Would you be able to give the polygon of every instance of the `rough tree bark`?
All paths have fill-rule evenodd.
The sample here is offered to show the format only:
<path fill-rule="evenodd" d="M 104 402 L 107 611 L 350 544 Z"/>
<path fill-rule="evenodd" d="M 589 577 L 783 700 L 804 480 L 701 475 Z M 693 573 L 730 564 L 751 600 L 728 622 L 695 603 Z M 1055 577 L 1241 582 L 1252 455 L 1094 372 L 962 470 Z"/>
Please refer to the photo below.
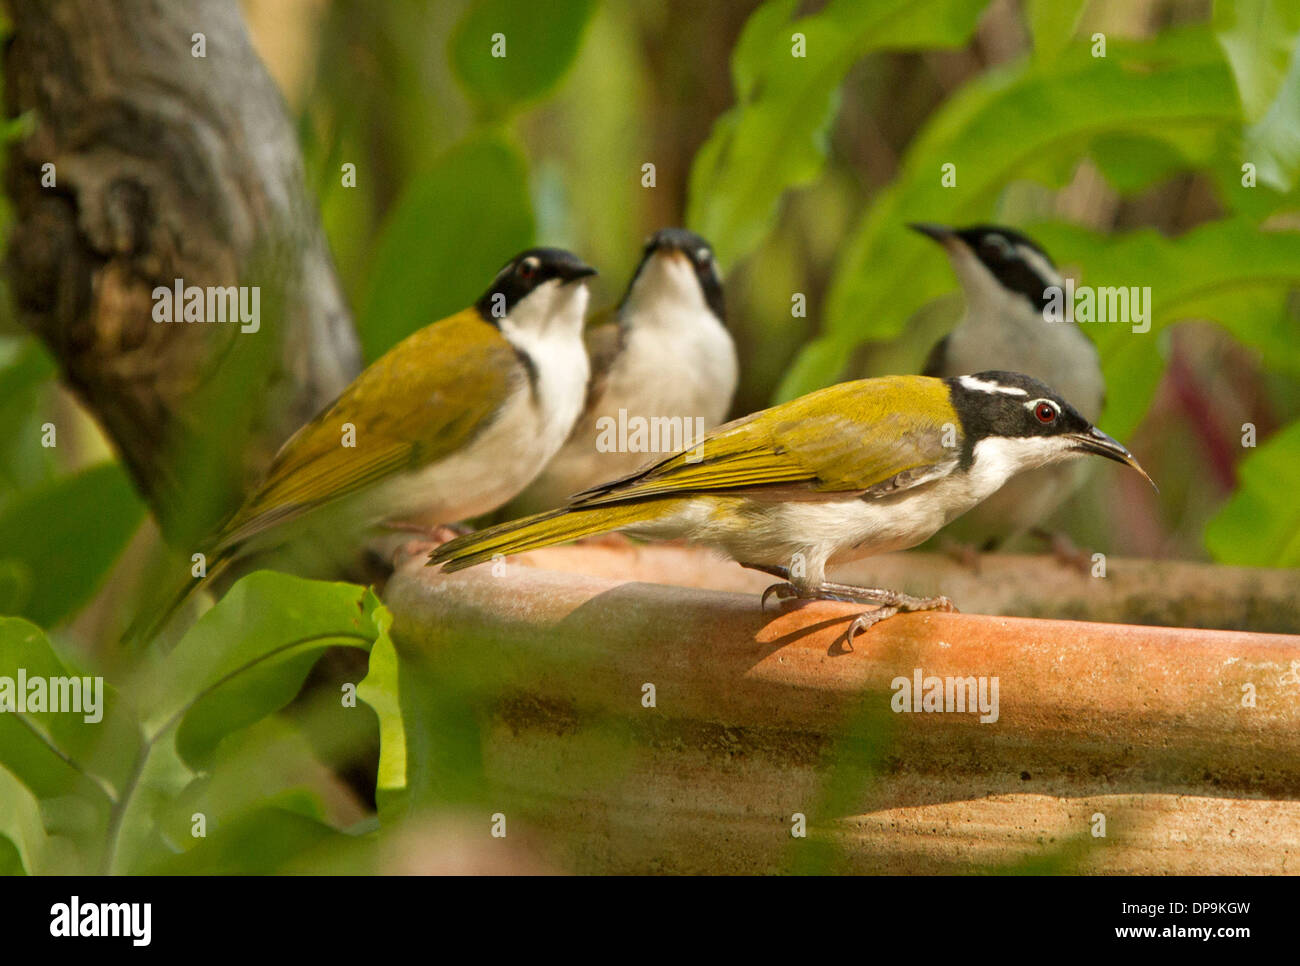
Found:
<path fill-rule="evenodd" d="M 4 59 L 4 107 L 9 117 L 30 113 L 32 134 L 11 147 L 5 186 L 16 210 L 7 267 L 19 317 L 57 356 L 66 380 L 111 436 L 139 487 L 166 526 L 186 500 L 166 459 L 224 417 L 187 405 L 237 339 L 262 339 L 276 361 L 260 379 L 265 406 L 231 476 L 244 481 L 263 466 L 280 441 L 338 392 L 360 368 L 360 351 L 313 203 L 305 190 L 300 152 L 281 95 L 251 46 L 235 0 L 5 0 L 14 28 Z M 180 279 L 197 286 L 272 284 L 276 296 L 262 301 L 264 323 L 259 334 L 241 335 L 237 325 L 154 323 L 152 290 Z M 55 186 L 42 186 L 43 164 L 54 163 Z M 195 56 L 195 34 L 202 33 L 206 56 Z"/>

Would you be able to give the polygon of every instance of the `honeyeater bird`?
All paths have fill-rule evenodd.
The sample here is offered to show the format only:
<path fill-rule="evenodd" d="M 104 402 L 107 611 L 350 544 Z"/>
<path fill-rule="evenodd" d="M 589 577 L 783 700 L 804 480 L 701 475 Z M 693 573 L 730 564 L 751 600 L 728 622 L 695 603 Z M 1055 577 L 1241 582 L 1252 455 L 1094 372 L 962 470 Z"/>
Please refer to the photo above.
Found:
<path fill-rule="evenodd" d="M 912 547 L 987 498 L 1015 475 L 1091 453 L 1124 463 L 1150 479 L 1131 454 L 1042 382 L 1019 373 L 989 371 L 947 379 L 918 376 L 888 376 L 838 384 L 729 423 L 708 434 L 699 446 L 573 497 L 565 506 L 459 537 L 433 550 L 429 561 L 453 572 L 507 554 L 513 554 L 616 529 L 647 538 L 681 538 L 721 550 L 741 564 L 781 578 L 763 596 L 845 600 L 882 605 L 851 623 L 848 637 L 899 611 L 952 608 L 946 597 L 919 598 L 886 589 L 849 586 L 826 580 L 827 567 L 862 557 Z"/>
<path fill-rule="evenodd" d="M 566 443 L 532 484 L 506 510 L 513 516 L 561 505 L 570 496 L 600 482 L 632 472 L 656 455 L 667 455 L 689 446 L 695 434 L 711 429 L 725 419 L 738 381 L 736 350 L 726 326 L 723 289 L 711 246 L 701 237 L 684 229 L 670 228 L 655 233 L 645 245 L 643 256 L 612 319 L 588 325 L 586 340 L 592 368 L 586 404 Z"/>
<path fill-rule="evenodd" d="M 588 296 L 584 280 L 596 271 L 565 250 L 535 247 L 510 259 L 475 305 L 414 332 L 370 365 L 330 405 L 283 444 L 259 485 L 202 548 L 208 564 L 205 578 L 188 583 L 149 627 L 155 630 L 188 595 L 244 553 L 266 551 L 301 536 L 345 550 L 373 526 L 384 523 L 423 526 L 451 523 L 489 511 L 509 500 L 531 481 L 565 441 L 584 403 L 589 367 L 581 334 Z"/>
<path fill-rule="evenodd" d="M 949 377 L 987 369 L 1014 370 L 1042 380 L 1071 401 L 1086 418 L 1097 420 L 1103 407 L 1105 386 L 1099 356 L 1094 344 L 1074 321 L 1048 321 L 1044 315 L 1048 287 L 1064 285 L 1064 279 L 1047 253 L 1028 236 L 1007 227 L 992 225 L 951 228 L 933 224 L 912 224 L 912 228 L 939 243 L 946 252 L 965 294 L 965 313 L 955 328 L 933 347 L 922 371 L 926 376 Z M 1087 472 L 1078 464 L 1042 468 L 1012 481 L 953 528 L 953 534 L 976 546 L 991 549 L 1040 525 L 1081 485 Z"/>

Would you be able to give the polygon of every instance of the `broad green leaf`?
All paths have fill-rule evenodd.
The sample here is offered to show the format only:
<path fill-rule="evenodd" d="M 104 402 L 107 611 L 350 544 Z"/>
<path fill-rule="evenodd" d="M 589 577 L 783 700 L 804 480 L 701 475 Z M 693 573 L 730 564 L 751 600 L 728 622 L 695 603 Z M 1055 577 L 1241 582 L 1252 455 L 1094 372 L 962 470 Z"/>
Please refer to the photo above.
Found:
<path fill-rule="evenodd" d="M 389 619 L 370 590 L 348 584 L 311 581 L 263 570 L 242 579 L 190 629 L 141 688 L 135 704 L 148 711 L 145 730 L 151 742 L 176 726 L 176 749 L 189 766 L 202 769 L 209 761 L 217 744 L 225 735 L 248 725 L 283 707 L 296 695 L 312 665 L 326 648 L 341 645 L 369 649 Z"/>
<path fill-rule="evenodd" d="M 378 798 L 390 798 L 406 790 L 407 768 L 405 733 L 400 704 L 400 685 L 399 662 L 394 645 L 385 632 L 370 651 L 368 672 L 358 688 L 358 696 L 373 708 L 378 718 L 380 733 L 380 749 L 376 793 Z"/>
<path fill-rule="evenodd" d="M 1244 119 L 1247 123 L 1257 122 L 1265 116 L 1283 86 L 1300 32 L 1300 7 L 1289 0 L 1218 0 L 1215 5 L 1214 24 L 1217 38 L 1231 67 L 1243 107 Z"/>
<path fill-rule="evenodd" d="M 0 766 L 0 875 L 31 875 L 44 871 L 40 863 L 47 839 L 40 817 L 39 802 L 29 789 L 6 769 Z"/>
<path fill-rule="evenodd" d="M 92 595 L 144 517 L 145 509 L 119 464 L 108 463 L 50 482 L 15 497 L 0 515 L 0 561 L 6 561 L 23 592 L 14 612 L 48 627 L 75 613 Z"/>
<path fill-rule="evenodd" d="M 20 339 L 0 338 L 0 424 L 7 428 L 0 438 L 0 513 L 20 492 L 48 481 L 54 469 L 54 449 L 42 445 L 43 425 L 48 419 L 43 401 L 50 389 L 56 373 L 56 366 L 46 351 L 33 336 Z"/>
<path fill-rule="evenodd" d="M 1295 339 L 1295 321 L 1284 312 L 1284 295 L 1289 288 L 1300 285 L 1300 232 L 1267 232 L 1240 218 L 1208 223 L 1174 240 L 1147 229 L 1118 236 L 1107 236 L 1064 225 L 1039 225 L 1028 229 L 1062 264 L 1077 265 L 1080 285 L 1151 287 L 1150 332 L 1135 332 L 1133 325 L 1093 322 L 1082 327 L 1097 343 L 1107 384 L 1107 405 L 1101 421 L 1108 432 L 1123 438 L 1133 431 L 1149 404 L 1165 366 L 1157 333 L 1178 322 L 1205 318 L 1224 326 L 1242 343 L 1259 349 L 1264 364 L 1280 371 L 1300 372 L 1300 348 Z M 1272 312 L 1260 312 L 1260 304 L 1273 306 Z"/>
<path fill-rule="evenodd" d="M 1300 169 L 1300 5 L 1291 0 L 1221 0 L 1216 4 L 1214 22 L 1218 39 L 1231 66 L 1240 96 L 1246 125 L 1242 147 L 1242 160 L 1256 165 L 1258 182 L 1280 191 L 1288 191 L 1295 186 Z"/>
<path fill-rule="evenodd" d="M 450 57 L 456 75 L 473 98 L 489 108 L 500 109 L 538 98 L 555 86 L 570 66 L 580 46 L 585 28 L 595 5 L 594 0 L 550 0 L 544 3 L 520 3 L 515 0 L 475 0 L 457 25 L 450 40 Z"/>
<path fill-rule="evenodd" d="M 506 261 L 532 244 L 534 229 L 526 164 L 518 148 L 500 136 L 483 134 L 452 149 L 411 182 L 380 234 L 358 328 L 367 360 L 373 360 L 404 337 L 422 327 L 465 308 L 477 300 Z"/>
<path fill-rule="evenodd" d="M 341 782 L 318 760 L 303 730 L 283 715 L 272 715 L 220 742 L 209 769 L 150 811 L 165 852 L 189 851 L 203 842 L 196 830 L 211 835 L 252 811 L 274 804 L 338 827 L 354 822 L 360 813 L 359 804 Z M 148 866 L 150 859 L 147 854 L 134 867 Z"/>
<path fill-rule="evenodd" d="M 1239 487 L 1205 528 L 1205 543 L 1215 560 L 1226 564 L 1274 567 L 1300 567 L 1300 502 L 1295 498 L 1300 489 L 1300 421 L 1279 431 L 1243 460 L 1238 469 Z"/>
<path fill-rule="evenodd" d="M 951 274 L 932 243 L 905 229 L 908 221 L 942 221 L 961 224 L 989 218 L 1008 183 L 1042 168 L 1045 157 L 1081 159 L 1098 136 L 1122 134 L 1158 137 L 1164 132 L 1215 131 L 1240 114 L 1221 54 L 1206 32 L 1189 29 L 1134 46 L 1112 41 L 1107 58 L 1093 58 L 1085 51 L 1074 51 L 1047 70 L 1026 61 L 983 74 L 943 105 L 909 149 L 896 182 L 868 209 L 847 243 L 831 283 L 823 336 L 805 349 L 779 388 L 778 400 L 788 399 L 836 380 L 840 362 L 863 341 L 896 337 L 917 308 L 953 286 Z M 940 176 L 945 164 L 955 165 L 956 186 L 943 187 Z M 1058 252 L 1058 260 L 1068 265 L 1072 253 Z"/>
<path fill-rule="evenodd" d="M 784 191 L 812 181 L 824 168 L 829 130 L 838 108 L 838 89 L 852 64 L 874 50 L 956 46 L 968 39 L 987 0 L 834 0 L 819 12 L 793 21 L 788 20 L 796 6 L 788 0 L 771 0 L 749 19 L 733 56 L 733 77 L 739 103 L 720 118 L 692 165 L 687 222 L 711 241 L 723 262 L 730 265 L 751 253 L 770 229 Z M 803 35 L 804 56 L 794 56 L 795 34 Z"/>
<path fill-rule="evenodd" d="M 1071 41 L 1081 16 L 1089 0 L 1026 0 L 1025 10 L 1033 41 L 1035 58 L 1041 61 L 1050 61 L 1059 55 Z"/>
<path fill-rule="evenodd" d="M 1165 131 L 1159 137 L 1127 132 L 1099 135 L 1089 146 L 1088 154 L 1109 183 L 1121 194 L 1131 194 L 1175 173 L 1208 165 L 1214 162 L 1218 148 L 1219 133 L 1198 129 L 1186 131 Z"/>
<path fill-rule="evenodd" d="M 70 838 L 88 855 L 98 848 L 112 803 L 124 794 L 142 749 L 138 726 L 119 700 L 118 694 L 94 676 L 72 671 L 61 661 L 40 629 L 20 618 L 0 618 L 0 702 L 8 709 L 0 712 L 0 765 L 39 800 L 46 832 Z"/>
<path fill-rule="evenodd" d="M 289 800 L 251 811 L 222 825 L 189 851 L 165 859 L 147 870 L 153 874 L 176 875 L 266 875 L 306 870 L 303 865 L 309 856 L 347 847 L 353 843 L 351 837 L 304 813 L 299 803 Z"/>

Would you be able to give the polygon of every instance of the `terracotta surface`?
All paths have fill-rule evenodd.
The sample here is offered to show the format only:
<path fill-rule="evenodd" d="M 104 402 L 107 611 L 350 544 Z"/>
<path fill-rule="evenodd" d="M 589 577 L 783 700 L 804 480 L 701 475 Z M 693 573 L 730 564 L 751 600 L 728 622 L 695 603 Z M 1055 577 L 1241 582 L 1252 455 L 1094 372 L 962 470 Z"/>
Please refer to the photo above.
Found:
<path fill-rule="evenodd" d="M 1047 860 L 1051 870 L 1139 872 L 1300 872 L 1300 637 L 956 614 L 903 615 L 876 625 L 845 652 L 843 628 L 860 607 L 822 602 L 761 612 L 755 595 L 599 577 L 510 562 L 499 576 L 486 566 L 447 576 L 423 567 L 420 554 L 402 565 L 386 591 L 400 648 L 435 669 L 471 665 L 493 708 L 484 755 L 488 776 L 510 808 L 524 815 L 557 866 L 582 870 L 758 872 L 792 870 L 957 871 Z M 615 543 L 532 554 L 534 562 L 598 571 L 618 559 L 625 577 L 660 576 L 671 557 L 688 580 L 759 589 L 771 582 L 685 549 L 621 547 Z M 982 724 L 973 712 L 893 712 L 891 682 L 919 668 L 925 676 L 998 678 L 998 720 Z M 793 814 L 807 816 L 808 837 L 791 837 Z M 643 684 L 655 685 L 655 708 L 642 707 Z"/>

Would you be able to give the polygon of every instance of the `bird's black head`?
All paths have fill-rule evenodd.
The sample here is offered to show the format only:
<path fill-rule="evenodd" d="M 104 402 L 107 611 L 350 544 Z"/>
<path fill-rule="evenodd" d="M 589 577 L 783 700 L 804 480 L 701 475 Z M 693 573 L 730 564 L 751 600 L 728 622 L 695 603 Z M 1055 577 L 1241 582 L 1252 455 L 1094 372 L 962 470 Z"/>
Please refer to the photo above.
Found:
<path fill-rule="evenodd" d="M 959 248 L 969 252 L 1004 289 L 1022 296 L 1040 311 L 1048 301 L 1045 291 L 1048 287 L 1063 285 L 1062 276 L 1046 251 L 1029 237 L 1011 228 L 995 225 L 978 225 L 961 228 L 950 228 L 934 224 L 919 223 L 910 225 L 913 229 L 939 242 L 952 254 Z"/>
<path fill-rule="evenodd" d="M 503 266 L 488 289 L 474 305 L 484 320 L 494 323 L 505 317 L 523 299 L 544 284 L 555 280 L 562 285 L 597 274 L 595 270 L 569 251 L 555 248 L 533 248 L 518 254 Z"/>
<path fill-rule="evenodd" d="M 962 463 L 969 468 L 981 443 L 987 441 L 1003 441 L 1002 445 L 987 450 L 1001 459 L 1022 461 L 1025 468 L 1056 462 L 1081 453 L 1095 454 L 1131 466 L 1150 482 L 1150 478 L 1125 447 L 1093 425 L 1055 391 L 1040 381 L 1024 374 L 1004 371 L 986 371 L 947 379 L 952 404 L 961 421 L 964 444 Z"/>
<path fill-rule="evenodd" d="M 651 259 L 666 257 L 683 259 L 691 268 L 704 299 L 710 310 L 720 321 L 725 321 L 725 303 L 722 285 L 712 246 L 699 235 L 682 228 L 666 228 L 657 232 L 648 239 L 644 247 L 642 259 L 623 299 L 625 303 Z"/>

